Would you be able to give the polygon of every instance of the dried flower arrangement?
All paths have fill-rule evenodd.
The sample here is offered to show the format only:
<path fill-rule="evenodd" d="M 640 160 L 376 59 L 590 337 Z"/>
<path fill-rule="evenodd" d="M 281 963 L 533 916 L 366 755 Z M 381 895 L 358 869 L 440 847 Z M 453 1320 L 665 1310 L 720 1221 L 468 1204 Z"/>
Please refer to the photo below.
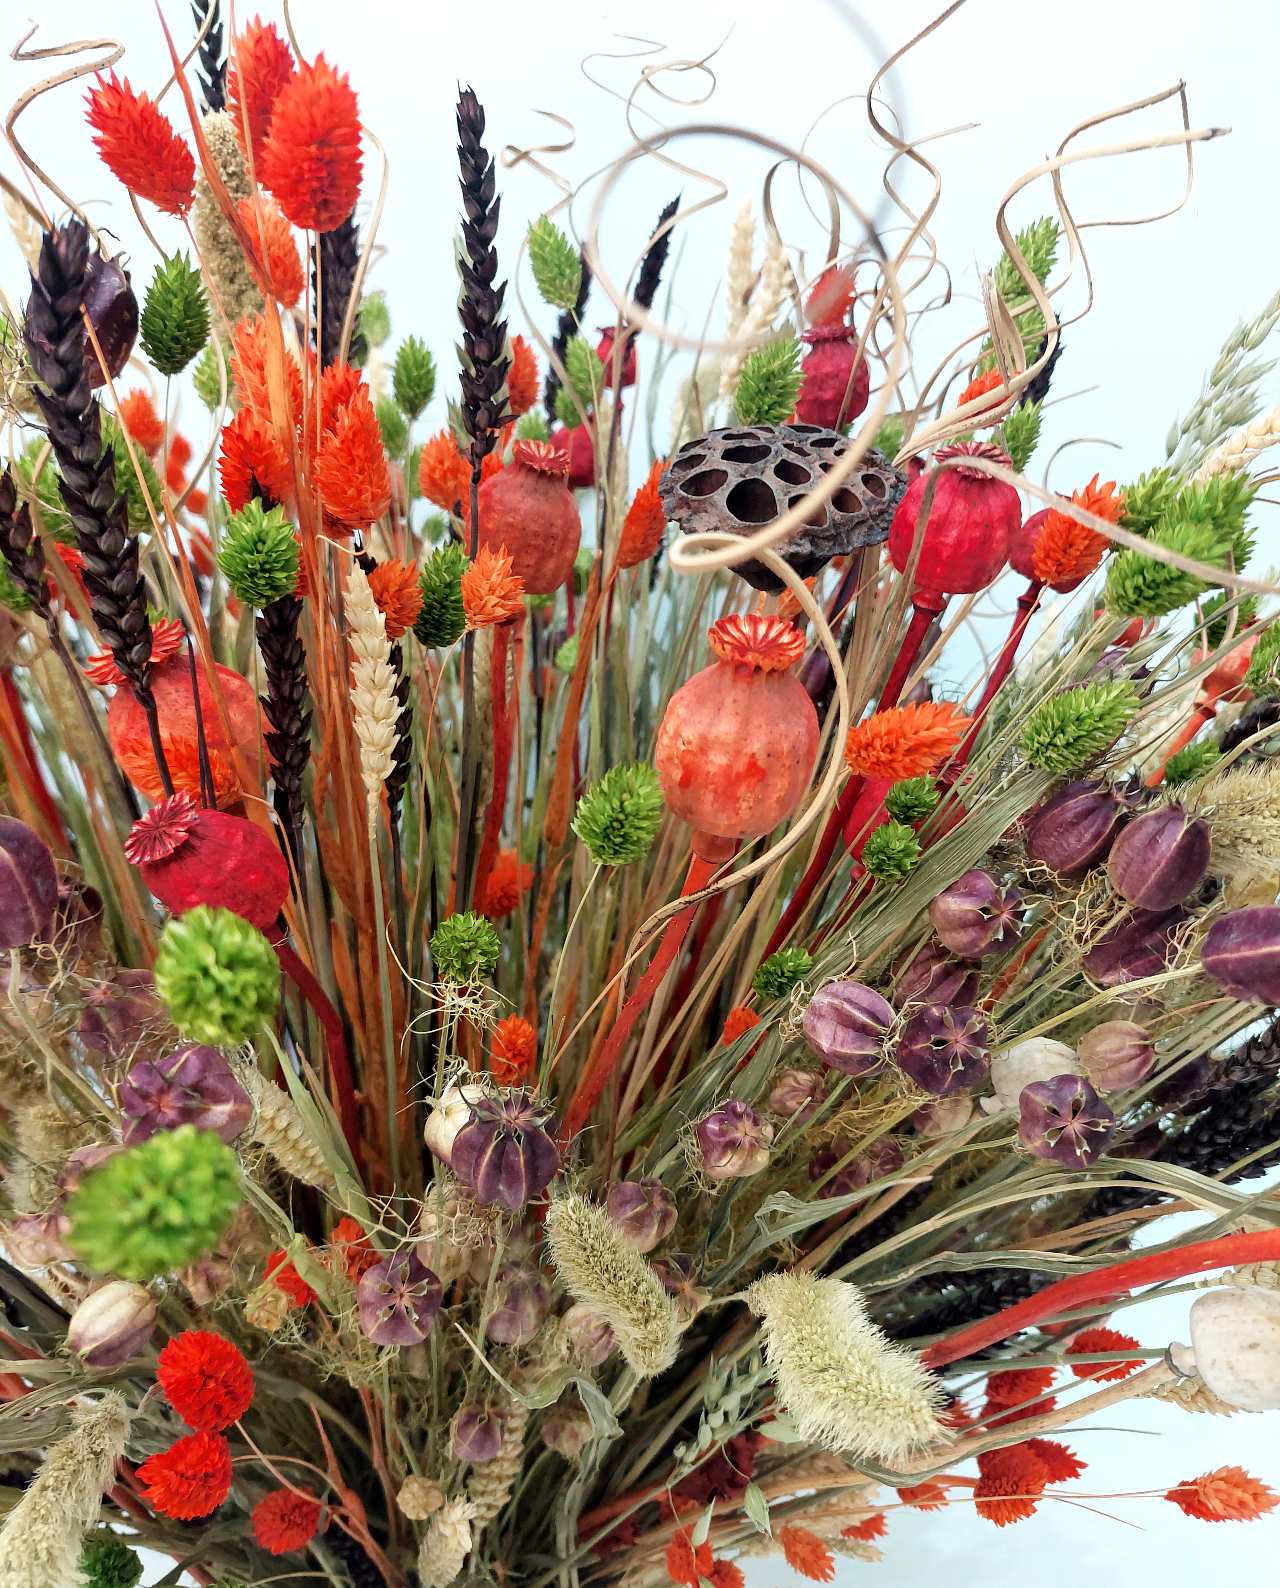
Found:
<path fill-rule="evenodd" d="M 1125 488 L 1094 478 L 1061 496 L 1027 477 L 1063 334 L 1058 305 L 1082 245 L 1068 207 L 1014 234 L 1000 206 L 983 320 L 927 378 L 913 364 L 928 212 L 897 242 L 832 240 L 812 272 L 770 227 L 758 269 L 750 205 L 732 221 L 724 338 L 691 346 L 654 308 L 692 210 L 663 209 L 620 288 L 590 226 L 577 244 L 553 211 L 500 254 L 496 173 L 480 99 L 458 94 L 460 362 L 444 427 L 425 437 L 438 367 L 416 335 L 390 355 L 387 305 L 365 287 L 375 227 L 357 225 L 366 136 L 343 71 L 260 20 L 226 29 L 217 0 L 197 0 L 198 35 L 156 101 L 95 58 L 46 85 L 88 77 L 87 125 L 143 224 L 153 208 L 188 227 L 190 250 L 161 255 L 139 308 L 129 271 L 82 214 L 57 222 L 37 194 L 67 198 L 9 135 L 32 184 L 3 183 L 32 278 L 4 327 L 6 465 L 1 476 L 0 1146 L 3 1150 L 0 1581 L 18 1588 L 135 1583 L 147 1546 L 205 1585 L 312 1575 L 361 1587 L 489 1582 L 742 1586 L 742 1559 L 776 1550 L 799 1576 L 829 1582 L 838 1555 L 873 1560 L 895 1509 L 967 1503 L 1002 1528 L 1070 1490 L 1086 1464 L 1055 1436 L 1081 1416 L 1140 1394 L 1215 1415 L 1280 1408 L 1280 1238 L 1273 1201 L 1246 1186 L 1280 1158 L 1280 888 L 1280 631 L 1272 583 L 1250 571 L 1263 455 L 1280 437 L 1247 359 L 1280 320 L 1280 298 L 1232 336 L 1160 463 Z M 1259 1478 L 1226 1466 L 1148 1490 L 1196 1521 L 1250 1520 L 1280 1504 Z M 950 666 L 975 603 L 1010 567 L 1025 580 L 1006 639 L 974 686 Z M 1131 1300 L 1179 1281 L 1194 1290 L 1186 1346 L 1137 1339 L 1122 1327 Z M 633 393 L 681 348 L 691 354 L 667 446 L 642 445 Z M 186 372 L 209 412 L 202 458 L 176 426 L 167 383 Z M 1169 1208 L 1199 1209 L 1201 1224 L 1132 1256 L 1134 1232 Z M 506 279 L 528 273 L 543 305 L 513 334 Z M 1049 161 L 1195 142 L 1184 130 Z M 1071 600 L 1022 653 L 1046 591 Z M 594 344 L 585 327 L 592 291 L 614 318 Z M 793 154 L 837 203 L 861 214 L 834 178 Z M 893 161 L 915 153 L 876 118 L 868 112 Z"/>

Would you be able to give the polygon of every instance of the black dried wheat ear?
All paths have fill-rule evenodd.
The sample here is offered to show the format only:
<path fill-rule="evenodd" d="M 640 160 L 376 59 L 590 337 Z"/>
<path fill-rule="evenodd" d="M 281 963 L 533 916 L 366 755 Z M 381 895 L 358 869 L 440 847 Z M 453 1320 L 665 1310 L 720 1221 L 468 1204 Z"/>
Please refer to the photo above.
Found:
<path fill-rule="evenodd" d="M 385 784 L 388 799 L 390 822 L 394 829 L 397 823 L 413 759 L 412 725 L 413 717 L 410 701 L 410 679 L 404 669 L 403 646 L 393 642 L 390 651 L 389 662 L 396 680 L 394 695 L 397 703 L 396 740 L 393 752 L 392 767 Z"/>
<path fill-rule="evenodd" d="M 354 286 L 360 255 L 359 235 L 353 213 L 331 231 L 319 234 L 312 256 L 312 286 L 320 305 L 318 338 L 321 366 L 326 368 L 339 360 L 343 325 Z M 368 352 L 367 342 L 360 330 L 358 317 L 354 324 L 346 362 L 353 367 L 363 366 Z"/>
<path fill-rule="evenodd" d="M 223 111 L 226 105 L 225 91 L 227 63 L 224 48 L 224 35 L 218 0 L 191 0 L 191 7 L 197 31 L 201 29 L 211 12 L 213 17 L 199 47 L 200 70 L 198 76 L 206 111 Z"/>
<path fill-rule="evenodd" d="M 256 632 L 267 680 L 267 691 L 260 701 L 271 727 L 263 736 L 270 754 L 274 804 L 295 870 L 301 874 L 301 835 L 304 812 L 303 779 L 310 756 L 310 708 L 304 650 L 299 629 L 303 601 L 290 594 L 267 604 L 256 616 Z"/>
<path fill-rule="evenodd" d="M 676 215 L 680 202 L 678 194 L 660 213 L 641 264 L 633 297 L 635 302 L 647 311 L 652 308 L 661 280 L 670 248 L 671 231 L 669 225 Z"/>
<path fill-rule="evenodd" d="M 353 1588 L 385 1588 L 385 1579 L 381 1570 L 369 1556 L 361 1544 L 334 1525 L 330 1526 L 324 1535 L 323 1542 L 329 1551 L 341 1562 Z"/>
<path fill-rule="evenodd" d="M 574 310 L 562 312 L 558 319 L 556 331 L 551 344 L 553 357 L 549 360 L 548 371 L 544 387 L 544 405 L 549 421 L 557 423 L 556 400 L 561 384 L 556 369 L 562 366 L 569 341 L 577 334 L 584 315 L 593 279 L 586 253 L 580 250 L 580 283 Z"/>
<path fill-rule="evenodd" d="M 457 261 L 461 282 L 459 312 L 462 325 L 460 417 L 469 440 L 473 473 L 478 481 L 481 462 L 495 446 L 495 433 L 511 420 L 506 397 L 510 361 L 503 307 L 505 283 L 497 282 L 498 261 L 495 243 L 500 211 L 494 164 L 484 146 L 485 114 L 472 88 L 461 89 L 457 104 L 458 151 L 463 209 L 462 234 Z"/>
<path fill-rule="evenodd" d="M 137 539 L 129 530 L 125 500 L 116 489 L 113 451 L 102 446 L 100 409 L 86 377 L 82 304 L 89 265 L 89 236 L 84 224 L 74 218 L 56 231 L 45 233 L 26 314 L 26 341 L 37 384 L 34 389 L 60 471 L 59 490 L 75 529 L 92 613 L 102 639 L 147 718 L 153 752 L 164 792 L 171 795 L 173 787 L 160 738 L 158 716 L 150 681 L 151 632 Z"/>
<path fill-rule="evenodd" d="M 13 579 L 31 603 L 32 610 L 47 621 L 50 616 L 50 604 L 46 578 L 43 545 L 34 530 L 28 504 L 19 500 L 10 471 L 6 468 L 0 475 L 0 551 Z"/>
<path fill-rule="evenodd" d="M 1063 350 L 1062 336 L 1059 334 L 1052 353 L 1044 368 L 1028 383 L 1021 396 L 1020 403 L 1042 402 L 1046 396 L 1059 359 Z M 1035 357 L 1042 356 L 1047 338 L 1041 342 Z"/>

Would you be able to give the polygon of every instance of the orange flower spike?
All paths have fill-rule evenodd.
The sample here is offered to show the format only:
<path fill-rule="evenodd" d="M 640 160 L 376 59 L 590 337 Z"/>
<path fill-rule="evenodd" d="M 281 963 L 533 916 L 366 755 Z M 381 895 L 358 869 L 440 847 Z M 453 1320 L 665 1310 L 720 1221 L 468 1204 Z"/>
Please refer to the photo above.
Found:
<path fill-rule="evenodd" d="M 273 297 L 284 307 L 291 308 L 296 304 L 303 291 L 304 277 L 300 255 L 289 223 L 276 205 L 267 203 L 257 207 L 251 194 L 239 200 L 238 212 L 253 249 L 255 263 L 269 285 Z"/>
<path fill-rule="evenodd" d="M 636 492 L 625 516 L 618 546 L 616 565 L 618 569 L 630 568 L 653 556 L 662 544 L 666 522 L 658 488 L 659 481 L 666 466 L 666 459 L 657 459 L 651 466 L 648 476 Z"/>
<path fill-rule="evenodd" d="M 1182 1483 L 1167 1491 L 1164 1497 L 1195 1519 L 1212 1522 L 1253 1520 L 1273 1510 L 1280 1502 L 1280 1496 L 1238 1466 L 1224 1466 Z"/>
<path fill-rule="evenodd" d="M 489 1069 L 495 1081 L 501 1086 L 518 1086 L 529 1077 L 536 1061 L 537 1037 L 532 1025 L 517 1014 L 504 1017 L 494 1029 L 489 1056 Z"/>
<path fill-rule="evenodd" d="M 689 1529 L 683 1529 L 676 1532 L 666 1547 L 665 1562 L 671 1580 L 683 1588 L 700 1588 L 700 1579 L 711 1571 L 713 1562 L 710 1545 L 705 1543 L 694 1547 Z"/>
<path fill-rule="evenodd" d="M 322 434 L 332 431 L 337 424 L 341 411 L 347 406 L 364 384 L 362 372 L 343 362 L 335 362 L 323 370 L 320 379 L 320 428 Z"/>
<path fill-rule="evenodd" d="M 87 119 L 95 131 L 94 142 L 104 163 L 134 195 L 148 200 L 164 212 L 180 217 L 185 215 L 194 201 L 195 162 L 190 150 L 176 132 L 168 119 L 146 94 L 135 93 L 126 78 L 122 83 L 113 70 L 107 77 L 99 77 L 87 96 Z"/>
<path fill-rule="evenodd" d="M 473 629 L 508 621 L 522 614 L 524 586 L 522 580 L 511 572 L 512 559 L 504 547 L 497 548 L 481 547 L 476 557 L 461 576 L 461 590 L 467 627 Z"/>
<path fill-rule="evenodd" d="M 288 457 L 276 440 L 273 430 L 251 407 L 243 407 L 222 430 L 219 472 L 224 497 L 233 512 L 239 511 L 254 497 L 269 499 L 271 503 L 280 504 L 293 493 L 293 471 Z"/>
<path fill-rule="evenodd" d="M 920 1484 L 901 1488 L 896 1491 L 899 1499 L 906 1506 L 926 1511 L 942 1509 L 949 1504 L 949 1498 L 943 1485 L 934 1481 L 927 1481 Z"/>
<path fill-rule="evenodd" d="M 853 774 L 897 781 L 937 771 L 960 742 L 969 719 L 950 703 L 925 702 L 875 713 L 849 731 L 845 752 L 846 763 Z"/>
<path fill-rule="evenodd" d="M 242 404 L 251 408 L 265 424 L 273 425 L 271 397 L 272 361 L 266 327 L 260 314 L 243 318 L 235 327 L 231 360 L 231 376 Z M 285 404 L 289 421 L 295 429 L 300 422 L 302 407 L 302 371 L 295 357 L 286 352 L 284 359 Z"/>
<path fill-rule="evenodd" d="M 152 667 L 158 666 L 172 657 L 182 646 L 186 631 L 182 622 L 176 619 L 161 619 L 152 623 L 151 630 L 152 640 L 149 660 Z M 116 664 L 111 652 L 104 651 L 93 656 L 85 664 L 83 670 L 86 677 L 99 687 L 120 686 L 126 681 Z"/>
<path fill-rule="evenodd" d="M 324 435 L 313 466 L 313 474 L 325 512 L 347 528 L 365 529 L 387 510 L 391 493 L 390 476 L 377 419 L 367 388 L 361 385 L 338 411 L 334 426 Z"/>
<path fill-rule="evenodd" d="M 273 194 L 289 221 L 299 227 L 320 232 L 333 230 L 350 216 L 359 194 L 362 162 L 357 98 L 346 75 L 339 73 L 319 54 L 312 63 L 303 65 L 277 94 L 268 133 L 262 148 L 260 180 Z"/>
<path fill-rule="evenodd" d="M 1055 1373 L 1051 1367 L 1004 1370 L 990 1375 L 986 1384 L 986 1396 L 989 1408 L 994 1406 L 1005 1407 L 1015 1406 L 1042 1396 L 1052 1385 Z"/>
<path fill-rule="evenodd" d="M 485 888 L 479 905 L 480 913 L 496 920 L 510 914 L 517 908 L 521 897 L 531 888 L 534 869 L 532 865 L 520 861 L 514 850 L 503 850 L 498 855 L 485 882 Z"/>
<path fill-rule="evenodd" d="M 1031 555 L 1031 566 L 1035 579 L 1056 589 L 1070 590 L 1098 568 L 1110 544 L 1106 536 L 1063 512 L 1052 508 L 1041 522 Z M 1088 485 L 1072 494 L 1072 503 L 1112 523 L 1118 522 L 1124 508 L 1124 497 L 1112 480 L 1100 486 L 1096 474 Z"/>
<path fill-rule="evenodd" d="M 1106 1327 L 1095 1327 L 1083 1331 L 1076 1335 L 1067 1353 L 1068 1357 L 1078 1353 L 1121 1352 L 1138 1347 L 1139 1343 L 1135 1338 Z M 1098 1362 L 1083 1362 L 1070 1365 L 1075 1377 L 1100 1381 L 1122 1380 L 1142 1365 L 1142 1358 L 1120 1360 L 1113 1364 Z"/>
<path fill-rule="evenodd" d="M 730 1046 L 741 1036 L 761 1024 L 760 1016 L 752 1010 L 744 1006 L 738 1006 L 731 1009 L 726 1017 L 720 1038 L 720 1046 Z"/>
<path fill-rule="evenodd" d="M 276 99 L 295 74 L 296 68 L 292 52 L 273 24 L 266 24 L 256 17 L 233 42 L 229 54 L 226 85 L 228 110 L 243 148 L 246 122 L 255 168 L 260 162 Z"/>
<path fill-rule="evenodd" d="M 1043 1461 L 1024 1445 L 1015 1445 L 983 1453 L 978 1460 L 980 1476 L 973 1492 L 976 1512 L 999 1527 L 1010 1525 L 1033 1515 L 1048 1479 L 1048 1469 Z"/>
<path fill-rule="evenodd" d="M 715 1588 L 745 1588 L 745 1577 L 740 1567 L 734 1562 L 725 1559 L 713 1560 L 711 1569 L 706 1575 L 706 1580 Z"/>
<path fill-rule="evenodd" d="M 998 369 L 993 369 L 974 378 L 965 388 L 959 397 L 959 404 L 962 405 L 995 389 L 1003 384 L 1003 377 Z"/>
<path fill-rule="evenodd" d="M 147 454 L 152 455 L 158 451 L 164 439 L 164 425 L 148 392 L 141 387 L 131 389 L 120 401 L 118 417 L 129 437 Z"/>
<path fill-rule="evenodd" d="M 378 564 L 367 576 L 373 598 L 385 621 L 386 634 L 389 640 L 396 641 L 413 626 L 421 610 L 423 595 L 417 579 L 417 570 L 412 563 L 389 559 Z"/>
<path fill-rule="evenodd" d="M 470 466 L 462 456 L 451 431 L 444 429 L 426 441 L 421 448 L 419 463 L 419 487 L 424 497 L 442 510 L 452 513 L 467 502 L 470 482 Z"/>
<path fill-rule="evenodd" d="M 832 1552 L 821 1538 L 807 1529 L 794 1525 L 785 1525 L 778 1530 L 777 1537 L 787 1562 L 797 1573 L 815 1582 L 832 1582 L 835 1576 L 835 1564 Z"/>
<path fill-rule="evenodd" d="M 887 1519 L 883 1512 L 876 1511 L 851 1526 L 843 1528 L 841 1536 L 848 1539 L 864 1542 L 870 1542 L 886 1535 L 888 1528 Z"/>
<path fill-rule="evenodd" d="M 538 399 L 539 385 L 539 374 L 535 355 L 531 346 L 522 335 L 516 334 L 510 340 L 511 365 L 507 379 L 509 412 L 517 418 L 534 406 Z"/>

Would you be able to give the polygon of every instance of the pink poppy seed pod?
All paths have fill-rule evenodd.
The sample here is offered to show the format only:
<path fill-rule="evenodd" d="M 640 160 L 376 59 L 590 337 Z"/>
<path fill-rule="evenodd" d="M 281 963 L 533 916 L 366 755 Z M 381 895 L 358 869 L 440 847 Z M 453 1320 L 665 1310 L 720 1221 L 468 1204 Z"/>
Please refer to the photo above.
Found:
<path fill-rule="evenodd" d="M 894 1053 L 894 1059 L 899 1068 L 923 1090 L 937 1096 L 974 1089 L 986 1080 L 989 1068 L 988 1050 L 989 1038 L 987 1026 L 978 1011 L 972 1008 L 924 1006 L 906 1021 Z"/>
<path fill-rule="evenodd" d="M 752 1176 L 768 1166 L 769 1148 L 774 1133 L 773 1126 L 748 1104 L 736 1099 L 730 1099 L 704 1117 L 695 1127 L 695 1138 L 700 1149 L 703 1169 L 709 1178 L 717 1181 Z"/>
<path fill-rule="evenodd" d="M 1082 781 L 1073 783 L 1042 805 L 1028 819 L 1025 830 L 1025 846 L 1030 859 L 1065 877 L 1078 877 L 1106 858 L 1119 831 L 1124 817 L 1123 807 L 1115 797 L 1094 783 Z"/>
<path fill-rule="evenodd" d="M 831 1068 L 845 1074 L 857 1076 L 870 1074 L 882 1066 L 886 1057 L 884 1042 L 895 1017 L 893 1008 L 881 994 L 857 981 L 835 981 L 819 989 L 809 1001 L 803 1017 L 803 1032 L 809 1048 Z"/>
<path fill-rule="evenodd" d="M 1076 1052 L 1093 1086 L 1102 1092 L 1123 1091 L 1138 1085 L 1150 1075 L 1156 1063 L 1155 1049 L 1146 1028 L 1130 1020 L 1112 1020 L 1095 1025 L 1080 1041 Z"/>
<path fill-rule="evenodd" d="M 1150 810 L 1134 817 L 1117 836 L 1107 859 L 1108 878 L 1115 891 L 1129 903 L 1147 910 L 1169 909 L 1184 902 L 1202 882 L 1208 870 L 1210 855 L 1210 834 L 1207 822 L 1190 816 L 1179 804 Z"/>
<path fill-rule="evenodd" d="M 1019 1139 L 1022 1146 L 1036 1156 L 1058 1162 L 1069 1168 L 1086 1168 L 1105 1150 L 1115 1132 L 1115 1114 L 1100 1098 L 1088 1080 L 1078 1075 L 1062 1075 L 1028 1085 L 1021 1094 L 1019 1105 Z"/>
<path fill-rule="evenodd" d="M 68 1324 L 67 1341 L 69 1349 L 90 1367 L 105 1369 L 118 1367 L 138 1356 L 146 1347 L 154 1329 L 157 1316 L 156 1302 L 148 1290 L 138 1284 L 119 1280 L 107 1283 L 89 1294 L 77 1307 Z"/>
<path fill-rule="evenodd" d="M 486 1406 L 463 1406 L 454 1415 L 450 1423 L 450 1454 L 455 1461 L 476 1465 L 492 1462 L 501 1451 L 506 1427 L 506 1418 L 496 1409 Z"/>
<path fill-rule="evenodd" d="M 585 422 L 573 427 L 559 427 L 551 433 L 550 444 L 562 454 L 567 464 L 567 484 L 571 490 L 592 488 L 595 482 L 595 448 L 593 430 Z"/>
<path fill-rule="evenodd" d="M 856 334 L 849 324 L 839 321 L 831 324 L 815 325 L 803 333 L 802 339 L 808 348 L 801 365 L 802 381 L 796 403 L 796 416 L 800 422 L 828 429 L 842 429 L 850 425 L 866 408 L 870 391 L 870 371 L 865 355 L 859 355 Z"/>
<path fill-rule="evenodd" d="M 496 1096 L 482 1095 L 472 1106 L 471 1117 L 458 1133 L 452 1145 L 451 1165 L 459 1180 L 482 1205 L 499 1204 L 511 1213 L 518 1213 L 550 1184 L 560 1166 L 560 1152 L 545 1128 L 551 1117 L 550 1110 L 536 1102 L 531 1091 L 508 1091 Z"/>
<path fill-rule="evenodd" d="M 965 959 L 975 960 L 1014 946 L 1020 938 L 1022 929 L 1022 895 L 1016 887 L 999 885 L 983 870 L 973 867 L 941 891 L 929 905 L 928 914 L 936 934 L 945 947 Z"/>
<path fill-rule="evenodd" d="M 548 442 L 522 440 L 515 443 L 511 464 L 490 476 L 480 488 L 479 545 L 495 551 L 504 546 L 512 558 L 512 572 L 523 580 L 526 595 L 554 594 L 571 576 L 581 537 L 579 513 L 568 482 L 569 467 L 565 452 Z"/>
<path fill-rule="evenodd" d="M 526 1345 L 536 1337 L 549 1313 L 551 1301 L 550 1290 L 536 1265 L 528 1260 L 520 1260 L 503 1265 L 495 1279 L 493 1308 L 485 1322 L 485 1332 L 488 1338 L 502 1344 L 517 1346 Z"/>
<path fill-rule="evenodd" d="M 1005 567 L 1012 542 L 1021 528 L 1021 506 L 1016 488 L 962 464 L 940 471 L 931 469 L 910 484 L 895 513 L 889 536 L 890 557 L 900 573 L 908 567 L 917 536 L 917 525 L 929 485 L 936 480 L 929 516 L 923 528 L 920 553 L 915 568 L 913 591 L 939 597 L 945 594 L 974 593 L 988 587 Z M 1009 466 L 1009 456 L 990 443 L 968 441 L 944 447 L 935 452 L 935 463 L 972 456 Z"/>
<path fill-rule="evenodd" d="M 49 930 L 58 898 L 58 879 L 50 849 L 28 825 L 12 817 L 0 815 L 0 949 L 22 948 Z"/>
<path fill-rule="evenodd" d="M 786 1068 L 779 1072 L 772 1086 L 768 1100 L 769 1111 L 780 1116 L 801 1123 L 813 1115 L 824 1098 L 825 1090 L 822 1078 L 814 1072 L 795 1068 Z"/>
<path fill-rule="evenodd" d="M 625 1180 L 611 1185 L 607 1194 L 606 1207 L 608 1215 L 627 1244 L 642 1253 L 650 1252 L 671 1234 L 676 1225 L 678 1214 L 675 1198 L 659 1179 L 645 1177 L 637 1180 Z"/>
<path fill-rule="evenodd" d="M 441 1281 L 410 1250 L 401 1250 L 375 1263 L 362 1274 L 357 1284 L 357 1310 L 362 1333 L 375 1344 L 382 1346 L 412 1346 L 426 1338 L 441 1307 L 443 1296 Z"/>
<path fill-rule="evenodd" d="M 1201 960 L 1204 971 L 1227 992 L 1238 998 L 1259 1000 L 1268 1005 L 1280 1004 L 1280 906 L 1270 905 L 1244 908 L 1220 917 L 1210 929 L 1202 945 Z"/>
<path fill-rule="evenodd" d="M 253 1111 L 249 1096 L 233 1074 L 225 1056 L 217 1048 L 188 1043 L 159 1060 L 139 1059 L 131 1066 L 120 1087 L 120 1108 L 127 1121 L 123 1138 L 125 1146 L 135 1146 L 159 1132 L 190 1124 L 201 1130 L 214 1131 L 227 1145 L 235 1141 L 249 1125 Z"/>

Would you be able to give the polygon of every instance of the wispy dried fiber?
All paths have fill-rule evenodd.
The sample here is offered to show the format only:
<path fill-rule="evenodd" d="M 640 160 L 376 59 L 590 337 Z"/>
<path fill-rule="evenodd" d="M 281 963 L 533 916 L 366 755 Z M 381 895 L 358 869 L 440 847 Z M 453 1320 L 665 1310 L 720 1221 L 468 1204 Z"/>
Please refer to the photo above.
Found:
<path fill-rule="evenodd" d="M 748 1305 L 762 1318 L 766 1355 L 783 1403 L 806 1441 L 859 1458 L 895 1463 L 948 1437 L 938 1418 L 942 1403 L 941 1386 L 926 1372 L 915 1355 L 892 1343 L 868 1318 L 861 1292 L 849 1282 L 790 1272 L 757 1281 L 748 1293 Z"/>
<path fill-rule="evenodd" d="M 546 1236 L 553 1262 L 566 1288 L 575 1300 L 595 1307 L 608 1321 L 628 1366 L 640 1377 L 649 1377 L 664 1371 L 676 1358 L 680 1331 L 676 1309 L 649 1263 L 623 1240 L 605 1211 L 573 1193 L 554 1202 L 547 1217 Z"/>

